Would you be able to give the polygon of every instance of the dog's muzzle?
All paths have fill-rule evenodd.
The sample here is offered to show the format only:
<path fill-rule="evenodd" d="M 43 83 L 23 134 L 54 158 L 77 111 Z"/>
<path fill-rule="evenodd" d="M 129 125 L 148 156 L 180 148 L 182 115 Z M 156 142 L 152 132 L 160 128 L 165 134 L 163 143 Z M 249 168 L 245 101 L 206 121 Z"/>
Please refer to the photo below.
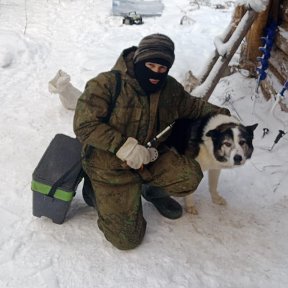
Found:
<path fill-rule="evenodd" d="M 234 165 L 240 165 L 243 163 L 241 163 L 243 159 L 243 157 L 241 155 L 237 154 L 233 157 L 234 163 Z"/>

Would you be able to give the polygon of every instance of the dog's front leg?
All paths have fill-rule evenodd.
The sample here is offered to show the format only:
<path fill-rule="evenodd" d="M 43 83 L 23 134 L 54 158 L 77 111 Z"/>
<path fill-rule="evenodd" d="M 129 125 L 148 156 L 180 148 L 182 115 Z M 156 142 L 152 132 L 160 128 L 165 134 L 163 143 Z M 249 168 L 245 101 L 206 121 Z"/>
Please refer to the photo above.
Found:
<path fill-rule="evenodd" d="M 217 190 L 218 182 L 221 170 L 219 169 L 215 170 L 215 169 L 208 171 L 209 186 L 209 190 L 212 200 L 212 202 L 221 205 L 226 205 L 227 203 L 225 199 L 221 196 L 219 194 Z"/>
<path fill-rule="evenodd" d="M 189 213 L 195 215 L 199 214 L 198 213 L 198 210 L 196 209 L 192 194 L 192 193 L 184 197 L 185 206 L 185 210 Z"/>

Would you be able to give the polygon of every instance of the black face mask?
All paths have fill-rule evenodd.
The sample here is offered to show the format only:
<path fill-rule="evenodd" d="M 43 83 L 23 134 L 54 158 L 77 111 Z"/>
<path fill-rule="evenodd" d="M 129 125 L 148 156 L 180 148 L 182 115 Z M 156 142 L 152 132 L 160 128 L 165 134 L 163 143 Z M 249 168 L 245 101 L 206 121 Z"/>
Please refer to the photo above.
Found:
<path fill-rule="evenodd" d="M 145 66 L 146 61 L 141 61 L 135 64 L 134 63 L 134 68 L 135 76 L 141 87 L 148 95 L 152 93 L 154 93 L 160 90 L 164 85 L 166 81 L 169 70 L 169 69 L 164 73 L 158 73 L 154 72 L 150 69 Z M 153 84 L 148 80 L 151 79 L 159 80 L 158 84 Z M 158 63 L 161 64 L 163 63 Z"/>

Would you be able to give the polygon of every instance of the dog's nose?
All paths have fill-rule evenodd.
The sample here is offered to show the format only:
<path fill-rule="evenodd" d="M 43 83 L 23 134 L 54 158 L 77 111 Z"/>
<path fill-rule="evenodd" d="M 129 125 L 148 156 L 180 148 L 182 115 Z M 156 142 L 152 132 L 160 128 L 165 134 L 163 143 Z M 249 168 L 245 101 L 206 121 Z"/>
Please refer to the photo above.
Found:
<path fill-rule="evenodd" d="M 240 165 L 242 160 L 242 156 L 237 154 L 237 155 L 234 156 L 234 161 L 235 165 Z"/>

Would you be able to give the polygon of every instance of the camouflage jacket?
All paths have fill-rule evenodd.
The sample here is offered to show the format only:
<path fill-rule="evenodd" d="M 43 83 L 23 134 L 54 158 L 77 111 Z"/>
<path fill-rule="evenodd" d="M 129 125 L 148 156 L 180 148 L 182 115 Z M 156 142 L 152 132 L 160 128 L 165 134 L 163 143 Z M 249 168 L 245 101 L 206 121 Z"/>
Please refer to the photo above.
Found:
<path fill-rule="evenodd" d="M 134 77 L 132 58 L 136 47 L 132 47 L 123 51 L 112 69 L 120 71 L 121 75 L 121 90 L 116 100 L 115 105 L 108 121 L 104 121 L 105 117 L 109 115 L 113 96 L 115 92 L 116 82 L 115 74 L 110 71 L 101 73 L 96 77 L 87 82 L 85 90 L 78 100 L 74 120 L 74 131 L 77 137 L 84 146 L 90 145 L 99 150 L 115 154 L 128 137 L 135 137 L 140 143 L 145 144 L 175 120 L 179 118 L 183 118 L 196 119 L 206 115 L 211 112 L 226 112 L 218 107 L 192 96 L 184 90 L 183 86 L 172 77 L 168 76 L 165 86 L 158 92 L 147 96 Z M 167 138 L 169 133 L 159 140 L 162 142 Z"/>

